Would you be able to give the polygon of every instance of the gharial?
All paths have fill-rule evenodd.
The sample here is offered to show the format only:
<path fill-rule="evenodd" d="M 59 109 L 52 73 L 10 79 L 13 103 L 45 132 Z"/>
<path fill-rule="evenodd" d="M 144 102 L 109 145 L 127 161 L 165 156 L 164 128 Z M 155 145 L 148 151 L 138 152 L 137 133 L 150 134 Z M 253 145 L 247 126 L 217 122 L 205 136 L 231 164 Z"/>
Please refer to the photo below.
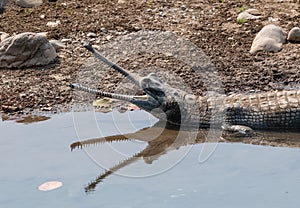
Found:
<path fill-rule="evenodd" d="M 168 123 L 176 125 L 183 125 L 204 128 L 215 126 L 228 130 L 237 131 L 243 133 L 253 130 L 291 130 L 300 131 L 300 90 L 266 92 L 251 94 L 217 95 L 197 96 L 172 87 L 160 79 L 156 74 L 152 73 L 145 77 L 141 77 L 126 70 L 114 63 L 113 63 L 103 56 L 89 44 L 85 42 L 84 46 L 96 57 L 115 70 L 123 75 L 145 92 L 146 98 L 141 96 L 127 95 L 105 92 L 75 83 L 69 84 L 72 88 L 110 98 L 128 101 L 149 112 L 159 119 L 165 119 Z"/>

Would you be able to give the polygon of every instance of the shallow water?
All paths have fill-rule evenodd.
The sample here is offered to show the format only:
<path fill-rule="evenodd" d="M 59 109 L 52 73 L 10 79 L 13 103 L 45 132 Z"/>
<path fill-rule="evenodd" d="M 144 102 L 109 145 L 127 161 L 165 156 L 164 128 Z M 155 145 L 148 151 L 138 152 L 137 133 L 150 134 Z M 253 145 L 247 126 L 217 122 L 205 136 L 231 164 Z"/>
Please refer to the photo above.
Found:
<path fill-rule="evenodd" d="M 154 124 L 155 120 L 142 111 L 135 111 L 123 114 L 115 113 L 103 114 L 97 113 L 94 118 L 99 127 L 98 132 L 88 128 L 94 124 L 79 122 L 75 120 L 91 115 L 74 115 L 70 113 L 54 115 L 50 119 L 28 124 L 18 123 L 14 121 L 0 121 L 0 152 L 1 156 L 0 163 L 1 168 L 0 187 L 0 207 L 10 208 L 15 207 L 113 207 L 212 207 L 299 207 L 300 175 L 300 149 L 294 148 L 261 146 L 238 143 L 219 143 L 210 158 L 202 163 L 198 162 L 199 156 L 204 144 L 182 146 L 176 150 L 171 149 L 165 154 L 159 155 L 152 162 L 147 160 L 137 160 L 123 167 L 114 174 L 104 176 L 92 192 L 85 193 L 85 187 L 106 170 L 99 166 L 110 167 L 142 150 L 147 146 L 146 142 L 135 140 L 88 146 L 81 150 L 70 150 L 70 144 L 80 139 L 92 138 L 100 135 L 105 136 L 134 131 Z M 44 182 L 53 180 L 60 181 L 64 184 L 61 188 L 46 192 L 39 191 L 37 187 Z M 105 152 L 109 148 L 120 154 L 115 157 L 109 152 Z"/>

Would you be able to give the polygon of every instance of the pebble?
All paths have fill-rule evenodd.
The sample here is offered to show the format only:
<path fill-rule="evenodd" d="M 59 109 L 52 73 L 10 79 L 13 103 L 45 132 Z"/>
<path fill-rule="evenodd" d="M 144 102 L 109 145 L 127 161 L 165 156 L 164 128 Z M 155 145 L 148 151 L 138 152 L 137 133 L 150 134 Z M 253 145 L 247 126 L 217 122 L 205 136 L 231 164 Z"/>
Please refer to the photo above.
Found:
<path fill-rule="evenodd" d="M 296 27 L 292 28 L 288 34 L 288 41 L 293 42 L 300 42 L 300 29 L 299 27 Z"/>
<path fill-rule="evenodd" d="M 87 37 L 92 38 L 96 38 L 98 36 L 94 33 L 91 32 L 87 34 Z"/>
<path fill-rule="evenodd" d="M 271 22 L 278 22 L 279 20 L 279 18 L 268 17 L 268 21 Z"/>
<path fill-rule="evenodd" d="M 1 42 L 5 39 L 9 37 L 9 34 L 8 34 L 4 32 L 0 32 L 0 42 Z"/>
<path fill-rule="evenodd" d="M 114 37 L 110 35 L 109 35 L 107 36 L 106 37 L 106 38 L 108 41 L 112 39 Z"/>
<path fill-rule="evenodd" d="M 254 53 L 258 51 L 262 51 L 275 52 L 279 52 L 282 48 L 283 43 L 285 43 L 286 39 L 286 35 L 281 28 L 275 25 L 271 24 L 264 26 L 256 36 L 254 40 L 253 41 L 251 48 L 250 53 Z"/>
<path fill-rule="evenodd" d="M 47 22 L 47 24 L 46 25 L 50 27 L 56 27 L 61 23 L 60 20 L 57 20 L 54 22 L 49 21 L 51 22 Z"/>
<path fill-rule="evenodd" d="M 60 41 L 63 43 L 72 43 L 72 40 L 70 39 L 65 38 Z"/>
<path fill-rule="evenodd" d="M 0 52 L 0 68 L 17 68 L 35 66 L 40 66 L 49 64 L 54 61 L 57 56 L 55 49 L 52 45 L 48 40 L 46 36 L 42 34 L 26 32 L 9 37 L 3 40 L 0 44 L 1 51 Z"/>
<path fill-rule="evenodd" d="M 30 8 L 38 6 L 42 4 L 43 2 L 43 0 L 16 0 L 16 4 L 21 7 L 28 8 Z"/>
<path fill-rule="evenodd" d="M 260 16 L 256 16 L 261 13 L 258 10 L 254 9 L 249 9 L 247 10 L 246 10 L 240 13 L 239 14 L 237 18 L 238 22 L 239 20 L 243 20 L 258 19 L 262 17 Z"/>
<path fill-rule="evenodd" d="M 108 33 L 108 30 L 105 28 L 103 27 L 99 30 L 104 33 Z"/>

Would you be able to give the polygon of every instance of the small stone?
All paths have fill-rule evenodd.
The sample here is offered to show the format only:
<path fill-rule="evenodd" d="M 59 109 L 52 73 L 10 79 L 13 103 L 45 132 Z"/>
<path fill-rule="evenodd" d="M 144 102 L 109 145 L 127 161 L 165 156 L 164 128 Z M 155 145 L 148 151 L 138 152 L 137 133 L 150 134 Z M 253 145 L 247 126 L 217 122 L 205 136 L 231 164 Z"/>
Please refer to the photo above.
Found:
<path fill-rule="evenodd" d="M 126 0 L 118 0 L 117 4 L 118 2 L 118 4 L 122 4 L 126 3 Z"/>
<path fill-rule="evenodd" d="M 108 30 L 105 28 L 103 27 L 99 30 L 104 33 L 108 33 Z"/>
<path fill-rule="evenodd" d="M 296 27 L 292 28 L 288 34 L 288 41 L 293 42 L 300 42 L 300 29 L 299 27 Z"/>
<path fill-rule="evenodd" d="M 42 107 L 41 110 L 46 111 L 52 111 L 54 109 L 51 107 Z"/>
<path fill-rule="evenodd" d="M 39 16 L 41 17 L 39 18 L 44 19 L 45 17 L 45 15 L 43 14 Z"/>
<path fill-rule="evenodd" d="M 40 6 L 43 2 L 43 0 L 16 0 L 16 4 L 21 7 L 28 8 L 37 7 L 35 6 Z"/>
<path fill-rule="evenodd" d="M 94 33 L 91 32 L 87 34 L 87 37 L 92 38 L 96 38 L 98 36 Z"/>
<path fill-rule="evenodd" d="M 19 96 L 21 98 L 25 98 L 27 96 L 26 93 L 20 93 Z"/>
<path fill-rule="evenodd" d="M 168 57 L 172 57 L 174 55 L 171 53 L 167 52 L 163 54 Z"/>
<path fill-rule="evenodd" d="M 110 35 L 109 35 L 107 36 L 106 37 L 106 38 L 108 41 L 112 39 L 114 37 Z"/>
<path fill-rule="evenodd" d="M 71 39 L 67 39 L 65 38 L 60 41 L 63 43 L 72 43 L 72 40 Z"/>
<path fill-rule="evenodd" d="M 286 39 L 286 35 L 281 28 L 272 24 L 269 24 L 262 28 L 260 32 L 258 33 L 253 41 L 251 48 L 250 53 L 254 53 L 258 51 L 262 51 L 262 50 L 270 52 L 279 52 L 282 48 L 283 43 L 285 43 Z"/>
<path fill-rule="evenodd" d="M 244 20 L 257 19 L 261 18 L 261 16 L 257 16 L 252 14 L 247 11 L 244 11 L 240 13 L 237 18 L 237 21 Z"/>
<path fill-rule="evenodd" d="M 278 22 L 279 20 L 279 18 L 268 17 L 268 21 L 271 22 Z"/>
<path fill-rule="evenodd" d="M 46 25 L 50 27 L 56 27 L 61 23 L 60 20 L 56 20 L 55 22 L 47 22 L 47 24 Z"/>
<path fill-rule="evenodd" d="M 9 34 L 8 34 L 4 32 L 0 32 L 0 42 L 1 42 L 5 39 L 9 37 Z"/>

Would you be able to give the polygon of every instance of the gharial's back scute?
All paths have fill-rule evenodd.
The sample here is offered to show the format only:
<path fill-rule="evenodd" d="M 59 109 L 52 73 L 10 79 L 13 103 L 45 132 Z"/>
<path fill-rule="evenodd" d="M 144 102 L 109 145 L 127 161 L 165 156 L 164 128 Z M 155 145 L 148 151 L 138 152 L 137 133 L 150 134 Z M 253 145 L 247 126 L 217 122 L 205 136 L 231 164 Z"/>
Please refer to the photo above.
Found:
<path fill-rule="evenodd" d="M 270 92 L 251 94 L 239 94 L 228 96 L 225 101 L 225 106 L 224 110 L 226 113 L 226 121 L 233 125 L 245 125 L 250 127 L 254 129 L 280 129 L 284 128 L 295 129 L 300 129 L 300 91 L 279 91 L 277 92 Z"/>

